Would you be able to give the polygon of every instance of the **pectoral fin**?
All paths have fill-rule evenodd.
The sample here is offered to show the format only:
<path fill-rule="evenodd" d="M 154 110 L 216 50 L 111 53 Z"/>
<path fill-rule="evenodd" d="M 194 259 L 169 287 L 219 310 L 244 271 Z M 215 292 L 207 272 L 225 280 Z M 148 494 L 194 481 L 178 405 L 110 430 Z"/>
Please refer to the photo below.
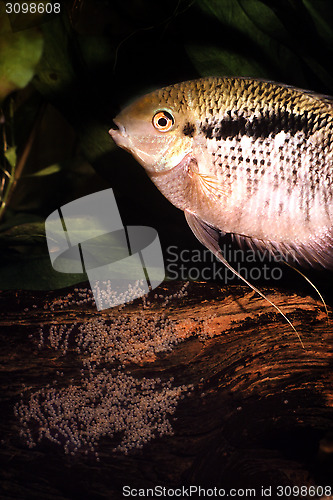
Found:
<path fill-rule="evenodd" d="M 218 242 L 220 237 L 227 234 L 206 223 L 192 213 L 185 211 L 185 215 L 187 222 L 194 234 L 200 242 L 215 254 L 219 258 L 216 254 L 218 251 L 222 255 L 220 247 Z"/>

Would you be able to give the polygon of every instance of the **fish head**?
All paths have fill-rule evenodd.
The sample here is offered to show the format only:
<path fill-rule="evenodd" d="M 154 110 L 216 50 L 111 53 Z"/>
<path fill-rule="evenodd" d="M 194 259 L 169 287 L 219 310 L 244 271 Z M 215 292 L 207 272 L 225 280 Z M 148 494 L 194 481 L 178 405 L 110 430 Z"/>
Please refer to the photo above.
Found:
<path fill-rule="evenodd" d="M 159 90 L 140 98 L 120 112 L 113 121 L 116 127 L 110 129 L 109 133 L 117 145 L 131 153 L 136 160 L 145 168 L 148 174 L 152 175 L 170 170 L 179 165 L 191 150 L 193 139 L 182 132 L 186 123 L 186 115 L 176 102 L 168 101 L 161 96 Z"/>

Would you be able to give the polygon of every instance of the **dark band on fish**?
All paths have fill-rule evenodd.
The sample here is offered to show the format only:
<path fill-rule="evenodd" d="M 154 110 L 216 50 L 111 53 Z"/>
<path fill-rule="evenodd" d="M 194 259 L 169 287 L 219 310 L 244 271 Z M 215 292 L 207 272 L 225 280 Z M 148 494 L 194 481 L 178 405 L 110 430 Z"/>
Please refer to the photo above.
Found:
<path fill-rule="evenodd" d="M 289 133 L 290 135 L 294 135 L 298 132 L 303 132 L 306 138 L 314 132 L 314 122 L 315 116 L 309 115 L 306 111 L 302 114 L 298 114 L 286 111 L 276 114 L 270 114 L 267 112 L 260 117 L 255 117 L 251 120 L 247 119 L 242 116 L 235 119 L 225 119 L 218 123 L 210 122 L 201 124 L 201 130 L 207 139 L 225 140 L 226 139 L 244 135 L 258 139 L 264 139 L 270 136 L 274 136 L 281 132 Z"/>

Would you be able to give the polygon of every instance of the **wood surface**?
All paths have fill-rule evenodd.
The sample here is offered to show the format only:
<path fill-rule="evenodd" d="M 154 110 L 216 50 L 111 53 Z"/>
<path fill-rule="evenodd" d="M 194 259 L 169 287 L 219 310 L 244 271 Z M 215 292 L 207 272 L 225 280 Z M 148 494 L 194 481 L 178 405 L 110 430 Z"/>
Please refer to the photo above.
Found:
<path fill-rule="evenodd" d="M 190 283 L 184 297 L 170 299 L 166 306 L 159 295 L 168 296 L 176 294 L 184 284 L 169 282 L 162 285 L 151 294 L 149 306 L 143 309 L 141 298 L 120 311 L 110 309 L 99 313 L 92 304 L 76 303 L 63 307 L 63 299 L 72 289 L 50 292 L 8 291 L 0 293 L 0 300 L 1 432 L 1 499 L 121 499 L 123 485 L 141 488 L 163 485 L 167 488 L 194 485 L 222 488 L 256 488 L 256 498 L 261 498 L 261 487 L 273 487 L 270 498 L 287 498 L 275 495 L 276 486 L 332 485 L 333 471 L 333 420 L 332 323 L 328 321 L 322 304 L 314 298 L 274 289 L 263 289 L 264 293 L 288 316 L 301 336 L 304 348 L 288 323 L 265 301 L 243 286 L 220 287 L 216 284 Z M 20 436 L 20 424 L 12 409 L 20 399 L 52 382 L 58 372 L 63 371 L 63 383 L 79 378 L 83 354 L 74 352 L 69 348 L 65 355 L 47 344 L 38 349 L 39 325 L 47 332 L 50 325 L 69 325 L 75 321 L 80 325 L 96 317 L 105 319 L 125 312 L 134 317 L 163 315 L 173 323 L 180 342 L 168 351 L 123 362 L 123 371 L 138 378 L 147 377 L 174 378 L 174 385 L 193 384 L 193 389 L 180 400 L 170 420 L 174 434 L 150 440 L 141 450 L 133 450 L 126 455 L 114 451 L 114 439 L 103 437 L 98 444 L 99 462 L 94 456 L 66 455 L 61 447 L 44 440 L 31 450 Z M 289 498 L 308 498 L 302 495 Z"/>

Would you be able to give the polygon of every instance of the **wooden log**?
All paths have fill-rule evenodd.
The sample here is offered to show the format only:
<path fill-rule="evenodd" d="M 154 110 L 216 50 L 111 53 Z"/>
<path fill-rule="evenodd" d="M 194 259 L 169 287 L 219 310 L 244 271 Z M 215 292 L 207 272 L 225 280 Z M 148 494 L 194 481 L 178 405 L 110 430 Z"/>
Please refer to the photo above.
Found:
<path fill-rule="evenodd" d="M 55 292 L 2 292 L 0 297 L 2 409 L 1 414 L 1 476 L 2 498 L 82 499 L 123 498 L 122 488 L 126 485 L 136 488 L 153 488 L 158 485 L 170 488 L 194 485 L 225 490 L 240 489 L 238 497 L 244 496 L 244 490 L 254 488 L 256 498 L 263 498 L 262 487 L 273 498 L 319 498 L 321 495 L 288 494 L 288 487 L 327 486 L 323 493 L 329 493 L 333 476 L 333 418 L 332 331 L 321 303 L 310 297 L 269 289 L 263 291 L 291 319 L 301 338 L 305 349 L 288 323 L 264 300 L 242 285 L 222 288 L 215 284 L 191 283 L 186 290 L 187 296 L 177 295 L 184 284 L 169 282 L 152 292 L 144 308 L 141 298 L 126 307 L 98 312 L 90 300 L 89 290 L 82 286 Z M 59 392 L 62 388 L 79 387 L 90 376 L 96 378 L 103 369 L 106 374 L 117 373 L 138 380 L 138 405 L 153 404 L 160 423 L 170 422 L 174 433 L 150 440 L 140 449 L 133 447 L 125 455 L 120 445 L 124 431 L 99 437 L 95 444 L 98 457 L 85 445 L 65 455 L 63 441 L 58 445 L 44 437 L 35 447 L 29 448 L 20 434 L 23 419 L 14 415 L 13 408 L 28 404 L 29 398 L 48 384 Z M 40 421 L 26 419 L 26 424 L 35 438 L 43 425 Z M 147 380 L 159 379 L 157 386 L 150 392 L 142 387 L 143 378 Z M 134 439 L 140 444 L 140 434 L 148 429 L 136 427 Z M 191 386 L 188 391 L 181 390 L 174 400 L 174 388 Z M 66 332 L 75 322 L 75 327 L 65 340 Z M 131 401 L 126 400 L 121 411 L 130 407 Z M 142 399 L 140 391 L 145 393 L 148 399 Z M 96 319 L 104 326 L 99 330 Z"/>

